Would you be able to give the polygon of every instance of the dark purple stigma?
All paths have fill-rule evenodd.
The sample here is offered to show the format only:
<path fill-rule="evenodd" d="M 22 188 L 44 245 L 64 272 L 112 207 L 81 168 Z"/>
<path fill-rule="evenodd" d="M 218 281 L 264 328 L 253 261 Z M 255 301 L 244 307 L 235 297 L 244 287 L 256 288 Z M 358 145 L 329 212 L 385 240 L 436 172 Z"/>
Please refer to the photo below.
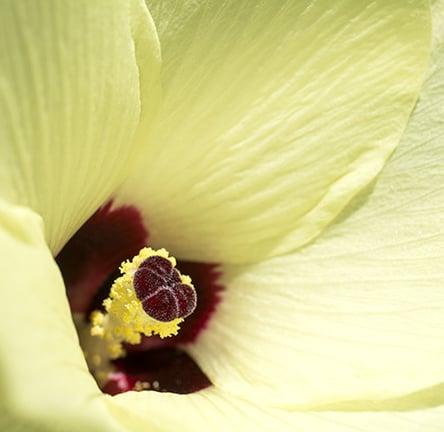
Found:
<path fill-rule="evenodd" d="M 180 275 L 169 260 L 160 256 L 152 256 L 143 261 L 135 273 L 133 282 L 137 298 L 141 301 L 144 311 L 151 317 L 159 321 L 167 322 L 179 318 L 184 318 L 191 314 L 196 308 L 197 300 L 195 289 L 190 285 L 182 283 Z"/>

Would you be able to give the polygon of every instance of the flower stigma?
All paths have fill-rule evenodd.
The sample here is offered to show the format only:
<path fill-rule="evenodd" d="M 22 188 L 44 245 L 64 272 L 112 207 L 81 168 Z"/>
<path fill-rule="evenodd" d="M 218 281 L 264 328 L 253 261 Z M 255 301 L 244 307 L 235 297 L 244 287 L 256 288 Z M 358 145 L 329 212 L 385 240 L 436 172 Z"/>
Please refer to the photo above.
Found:
<path fill-rule="evenodd" d="M 95 310 L 91 313 L 89 326 L 83 325 L 80 334 L 86 360 L 91 371 L 101 385 L 105 384 L 109 378 L 115 371 L 112 361 L 126 356 L 125 344 L 136 345 L 141 343 L 142 335 L 147 336 L 158 335 L 161 339 L 177 335 L 179 330 L 179 324 L 196 309 L 197 298 L 195 289 L 189 276 L 181 274 L 176 268 L 176 260 L 164 249 L 155 250 L 144 246 L 135 257 L 122 263 L 119 269 L 121 274 L 112 284 L 109 295 L 103 302 L 104 311 Z"/>

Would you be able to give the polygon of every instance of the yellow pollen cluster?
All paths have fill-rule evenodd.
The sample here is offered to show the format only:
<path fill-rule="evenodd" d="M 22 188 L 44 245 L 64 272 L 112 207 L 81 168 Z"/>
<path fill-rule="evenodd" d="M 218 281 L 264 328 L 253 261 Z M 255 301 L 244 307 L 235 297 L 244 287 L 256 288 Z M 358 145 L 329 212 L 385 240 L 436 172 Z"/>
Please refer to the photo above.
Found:
<path fill-rule="evenodd" d="M 174 267 L 177 261 L 164 249 L 155 250 L 145 247 L 132 260 L 128 260 L 122 263 L 120 269 L 122 275 L 115 280 L 111 288 L 109 297 L 103 302 L 106 312 L 94 311 L 91 315 L 91 326 L 88 333 L 96 342 L 88 341 L 88 350 L 85 354 L 91 369 L 95 371 L 98 378 L 105 378 L 109 371 L 109 360 L 123 357 L 125 353 L 122 343 L 137 344 L 141 342 L 141 335 L 158 335 L 162 338 L 176 335 L 179 329 L 179 325 L 184 319 L 179 318 L 169 322 L 161 322 L 147 315 L 139 299 L 137 298 L 133 284 L 134 275 L 141 263 L 151 256 L 158 256 L 168 259 Z M 191 285 L 191 279 L 187 276 L 181 275 L 181 282 Z"/>

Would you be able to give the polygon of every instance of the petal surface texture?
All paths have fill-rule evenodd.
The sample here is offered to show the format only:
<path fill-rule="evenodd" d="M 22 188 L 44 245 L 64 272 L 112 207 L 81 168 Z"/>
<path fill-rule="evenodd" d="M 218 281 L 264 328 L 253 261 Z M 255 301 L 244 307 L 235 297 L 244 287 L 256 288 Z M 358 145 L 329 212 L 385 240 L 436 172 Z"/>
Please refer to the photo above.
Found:
<path fill-rule="evenodd" d="M 444 382 L 444 128 L 442 108 L 444 104 L 444 52 L 442 15 L 436 14 L 433 58 L 428 77 L 415 110 L 400 145 L 374 185 L 365 194 L 361 194 L 330 228 L 312 244 L 292 255 L 276 258 L 251 266 L 226 266 L 223 270 L 227 292 L 208 330 L 191 350 L 206 374 L 215 385 L 235 394 L 247 395 L 279 405 L 294 406 L 326 405 L 355 400 L 395 403 L 395 399 Z M 444 403 L 443 390 L 432 390 L 436 403 Z M 398 400 L 398 404 L 406 404 L 408 400 Z"/>
<path fill-rule="evenodd" d="M 109 414 L 103 396 L 88 371 L 73 324 L 60 273 L 44 240 L 42 219 L 28 209 L 7 206 L 0 199 L 0 270 L 2 277 L 2 298 L 0 308 L 0 431 L 115 431 L 121 430 Z"/>
<path fill-rule="evenodd" d="M 4 290 L 0 310 L 0 391 L 0 426 L 1 430 L 54 432 L 65 431 L 132 432 L 181 430 L 193 432 L 207 430 L 278 431 L 311 430 L 318 432 L 378 432 L 382 430 L 400 430 L 408 432 L 439 432 L 442 425 L 443 413 L 441 408 L 405 413 L 293 413 L 256 404 L 226 394 L 216 388 L 186 396 L 151 392 L 131 392 L 112 398 L 101 395 L 86 367 L 71 319 L 59 272 L 44 241 L 41 219 L 27 209 L 7 207 L 0 201 L 0 243 L 2 259 L 0 263 L 4 286 L 14 288 Z M 26 271 L 13 271 L 26 265 Z"/>
<path fill-rule="evenodd" d="M 96 1 L 81 0 L 73 2 L 56 0 L 27 2 L 7 0 L 0 4 L 0 144 L 2 152 L 0 166 L 0 195 L 15 203 L 33 208 L 43 217 L 47 238 L 53 251 L 57 252 L 63 244 L 79 227 L 110 195 L 125 177 L 129 162 L 140 143 L 137 139 L 139 132 L 145 135 L 152 112 L 158 103 L 160 84 L 158 77 L 160 57 L 158 42 L 152 21 L 143 2 L 139 1 L 102 0 Z"/>
<path fill-rule="evenodd" d="M 290 412 L 259 405 L 229 396 L 214 388 L 187 396 L 152 392 L 131 392 L 118 395 L 113 401 L 115 415 L 130 432 L 145 432 L 149 424 L 156 431 L 168 432 L 174 430 L 180 430 L 184 432 L 211 431 L 224 432 L 228 431 L 263 432 L 275 431 L 284 432 L 304 431 L 323 432 L 387 432 L 392 431 L 415 432 L 441 432 L 444 419 L 444 411 L 443 407 L 407 412 L 366 412 L 356 413 L 334 412 Z M 120 413 L 117 407 L 121 408 Z"/>
<path fill-rule="evenodd" d="M 374 178 L 398 143 L 420 88 L 430 51 L 430 17 L 428 1 L 405 1 L 401 6 L 398 0 L 284 1 L 163 0 L 147 2 L 158 30 L 161 44 L 164 94 L 163 111 L 148 140 L 147 151 L 122 192 L 121 199 L 144 207 L 153 244 L 166 247 L 183 259 L 238 263 L 254 261 L 262 257 L 284 253 L 310 241 L 339 213 L 352 197 Z"/>

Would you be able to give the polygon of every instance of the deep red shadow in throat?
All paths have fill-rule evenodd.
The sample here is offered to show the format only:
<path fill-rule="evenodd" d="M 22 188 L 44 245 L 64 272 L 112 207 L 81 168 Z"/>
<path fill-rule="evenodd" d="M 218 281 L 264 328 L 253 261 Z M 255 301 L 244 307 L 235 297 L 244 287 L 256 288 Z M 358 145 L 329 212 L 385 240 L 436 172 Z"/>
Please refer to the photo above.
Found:
<path fill-rule="evenodd" d="M 197 293 L 197 308 L 181 325 L 181 330 L 178 336 L 172 338 L 144 337 L 141 344 L 134 346 L 127 346 L 128 356 L 115 362 L 117 371 L 103 389 L 107 393 L 114 394 L 134 389 L 137 382 L 148 383 L 150 390 L 180 393 L 190 393 L 207 387 L 212 384 L 191 357 L 177 345 L 194 343 L 202 332 L 206 329 L 221 297 L 223 287 L 220 282 L 220 268 L 217 264 L 182 261 L 178 260 L 177 269 L 191 277 Z M 136 255 L 140 249 L 148 244 L 149 233 L 145 227 L 139 210 L 132 206 L 123 206 L 114 208 L 111 201 L 97 211 L 77 232 L 69 241 L 56 258 L 64 279 L 70 305 L 73 313 L 84 313 L 86 320 L 91 311 L 102 307 L 102 302 L 108 295 L 112 283 L 119 275 L 118 268 L 121 262 Z"/>

